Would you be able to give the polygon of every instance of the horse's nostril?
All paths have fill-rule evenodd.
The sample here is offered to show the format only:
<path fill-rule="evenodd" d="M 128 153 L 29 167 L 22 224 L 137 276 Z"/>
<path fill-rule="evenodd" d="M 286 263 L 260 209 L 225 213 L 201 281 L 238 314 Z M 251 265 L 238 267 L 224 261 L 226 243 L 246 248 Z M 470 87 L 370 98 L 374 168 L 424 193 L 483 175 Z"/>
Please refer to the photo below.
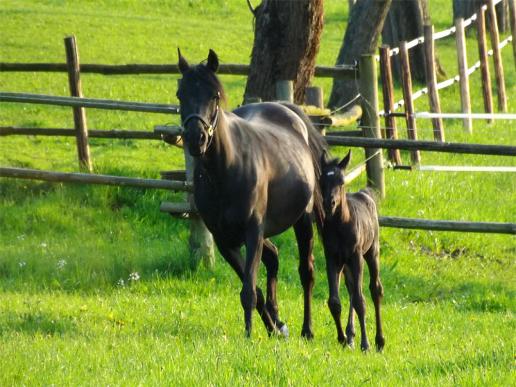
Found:
<path fill-rule="evenodd" d="M 206 138 L 206 137 L 205 133 L 201 133 L 200 136 L 200 141 L 199 139 L 200 144 L 203 144 L 205 142 Z"/>

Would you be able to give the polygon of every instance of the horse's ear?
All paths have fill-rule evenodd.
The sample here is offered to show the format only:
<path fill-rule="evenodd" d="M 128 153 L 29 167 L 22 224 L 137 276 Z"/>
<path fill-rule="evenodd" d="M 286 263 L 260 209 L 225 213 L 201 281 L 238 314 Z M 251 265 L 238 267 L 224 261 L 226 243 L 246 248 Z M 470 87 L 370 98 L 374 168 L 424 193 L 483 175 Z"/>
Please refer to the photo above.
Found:
<path fill-rule="evenodd" d="M 217 54 L 211 49 L 210 48 L 207 62 L 207 66 L 211 71 L 215 72 L 217 71 L 219 66 L 219 62 Z"/>
<path fill-rule="evenodd" d="M 179 48 L 178 49 L 178 66 L 181 73 L 184 74 L 189 68 L 190 67 L 188 63 L 184 57 L 183 57 Z"/>
<path fill-rule="evenodd" d="M 349 150 L 348 154 L 344 157 L 342 161 L 340 161 L 338 165 L 340 169 L 344 171 L 348 165 L 350 161 L 351 157 L 351 150 Z"/>

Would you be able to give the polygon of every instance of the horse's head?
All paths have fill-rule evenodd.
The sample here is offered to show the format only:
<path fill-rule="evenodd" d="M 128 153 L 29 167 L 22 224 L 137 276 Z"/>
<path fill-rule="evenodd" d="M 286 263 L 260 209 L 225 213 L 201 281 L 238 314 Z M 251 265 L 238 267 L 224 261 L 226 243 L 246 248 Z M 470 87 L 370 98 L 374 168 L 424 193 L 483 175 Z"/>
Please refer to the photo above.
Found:
<path fill-rule="evenodd" d="M 206 63 L 201 63 L 191 67 L 178 49 L 179 59 L 178 65 L 182 76 L 177 93 L 180 104 L 181 119 L 184 130 L 183 138 L 191 155 L 195 157 L 201 157 L 207 150 L 213 138 L 219 120 L 220 110 L 220 100 L 224 98 L 222 87 L 215 73 L 218 68 L 218 58 L 215 52 L 210 49 L 208 58 Z"/>
<path fill-rule="evenodd" d="M 323 198 L 323 202 L 325 213 L 327 217 L 332 217 L 341 205 L 342 201 L 345 177 L 344 171 L 349 163 L 351 156 L 351 151 L 349 151 L 347 155 L 340 161 L 336 159 L 328 161 L 325 153 L 322 157 L 321 162 L 321 168 L 320 185 Z"/>

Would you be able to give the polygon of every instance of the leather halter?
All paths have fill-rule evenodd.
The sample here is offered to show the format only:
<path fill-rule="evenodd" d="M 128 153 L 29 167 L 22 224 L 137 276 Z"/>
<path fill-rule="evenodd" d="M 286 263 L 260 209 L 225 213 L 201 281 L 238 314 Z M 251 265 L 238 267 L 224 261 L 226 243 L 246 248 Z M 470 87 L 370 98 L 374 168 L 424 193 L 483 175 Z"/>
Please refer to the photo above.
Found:
<path fill-rule="evenodd" d="M 211 144 L 214 134 L 214 132 L 218 124 L 220 108 L 219 109 L 220 92 L 218 92 L 216 98 L 216 104 L 215 111 L 213 115 L 210 123 L 206 122 L 206 121 L 201 115 L 197 114 L 191 114 L 186 117 L 183 121 L 182 125 L 186 133 L 187 129 L 186 126 L 191 120 L 196 119 L 201 123 L 204 129 L 207 133 L 208 139 L 208 143 L 205 149 L 208 149 Z"/>

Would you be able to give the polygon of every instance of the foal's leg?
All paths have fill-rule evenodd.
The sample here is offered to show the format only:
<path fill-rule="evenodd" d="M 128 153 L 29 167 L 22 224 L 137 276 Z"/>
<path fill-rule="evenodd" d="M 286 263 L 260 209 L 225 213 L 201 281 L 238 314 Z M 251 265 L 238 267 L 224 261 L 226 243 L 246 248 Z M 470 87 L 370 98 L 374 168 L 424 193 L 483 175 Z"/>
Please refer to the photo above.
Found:
<path fill-rule="evenodd" d="M 233 248 L 217 245 L 221 254 L 234 270 L 242 282 L 244 277 L 244 265 L 242 257 L 240 252 L 240 248 L 237 247 Z M 266 328 L 268 333 L 271 334 L 274 330 L 274 323 L 265 307 L 265 300 L 262 291 L 259 287 L 256 287 L 257 302 L 256 305 L 257 310 Z"/>
<path fill-rule="evenodd" d="M 353 307 L 357 313 L 360 324 L 361 332 L 361 349 L 366 352 L 369 348 L 369 343 L 367 337 L 365 319 L 365 312 L 366 308 L 365 301 L 362 291 L 363 267 L 363 263 L 361 255 L 359 253 L 355 252 L 350 260 L 350 268 L 352 275 L 353 282 L 352 299 Z"/>
<path fill-rule="evenodd" d="M 267 291 L 265 307 L 271 318 L 276 328 L 286 337 L 288 337 L 288 329 L 286 325 L 278 319 L 278 306 L 276 296 L 277 274 L 279 265 L 278 258 L 278 251 L 276 247 L 269 239 L 265 239 L 263 244 L 262 259 L 267 271 Z"/>
<path fill-rule="evenodd" d="M 339 295 L 340 275 L 341 277 L 342 267 L 337 262 L 337 257 L 328 254 L 326 258 L 327 278 L 328 276 L 329 293 L 328 306 L 335 322 L 338 336 L 337 337 L 339 343 L 344 344 L 346 341 L 346 337 L 343 331 L 341 321 L 341 304 Z"/>
<path fill-rule="evenodd" d="M 350 347 L 354 347 L 355 330 L 354 325 L 354 312 L 352 300 L 353 296 L 353 281 L 351 272 L 348 266 L 344 266 L 345 284 L 348 292 L 349 298 L 349 307 L 348 320 L 346 330 L 347 343 Z"/>
<path fill-rule="evenodd" d="M 314 260 L 312 253 L 313 245 L 313 232 L 311 219 L 309 214 L 305 213 L 296 223 L 294 227 L 300 258 L 299 267 L 298 269 L 304 292 L 304 317 L 301 335 L 308 339 L 314 338 L 311 325 L 311 304 L 312 292 L 314 284 L 314 268 L 313 264 Z"/>
<path fill-rule="evenodd" d="M 370 284 L 369 286 L 375 309 L 376 331 L 375 341 L 377 350 L 381 351 L 386 343 L 383 335 L 381 316 L 381 302 L 384 294 L 382 285 L 379 274 L 380 265 L 379 256 L 379 249 L 378 244 L 375 244 L 365 255 L 364 257 L 368 265 L 370 277 Z"/>

